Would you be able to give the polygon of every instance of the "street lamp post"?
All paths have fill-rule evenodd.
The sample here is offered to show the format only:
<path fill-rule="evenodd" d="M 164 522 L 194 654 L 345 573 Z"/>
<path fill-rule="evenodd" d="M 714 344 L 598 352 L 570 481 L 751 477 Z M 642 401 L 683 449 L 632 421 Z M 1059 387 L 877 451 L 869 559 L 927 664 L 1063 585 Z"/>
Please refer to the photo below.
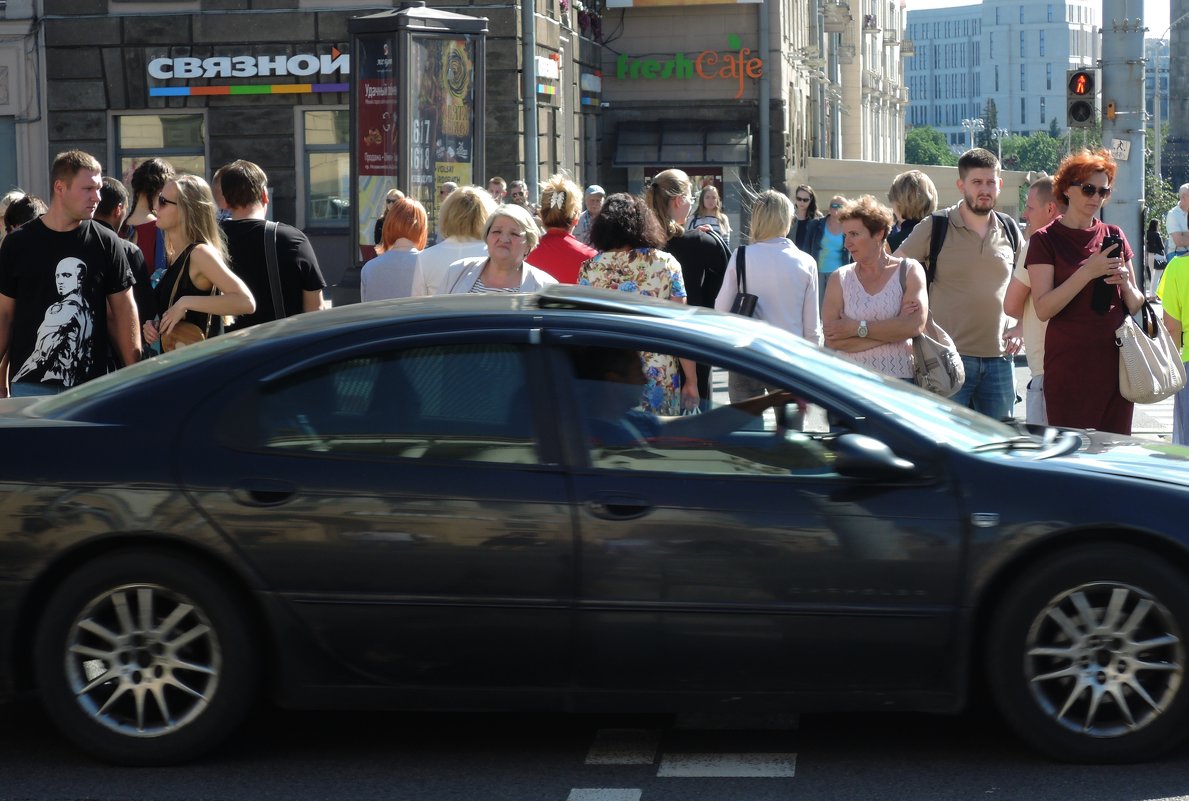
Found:
<path fill-rule="evenodd" d="M 1157 180 L 1162 180 L 1162 167 L 1161 163 L 1162 147 L 1160 88 L 1161 84 L 1159 71 L 1164 39 L 1176 25 L 1189 18 L 1189 12 L 1172 21 L 1158 40 L 1154 60 L 1155 64 L 1154 75 L 1154 102 L 1153 119 L 1154 123 L 1153 140 L 1153 168 Z"/>
<path fill-rule="evenodd" d="M 1002 139 L 1008 135 L 1009 135 L 1009 130 L 1002 128 L 996 128 L 992 130 L 992 134 L 995 138 L 997 147 L 997 156 L 1000 163 L 1002 166 Z"/>
<path fill-rule="evenodd" d="M 975 132 L 984 130 L 985 126 L 982 118 L 966 118 L 961 121 L 961 125 L 967 130 L 968 136 L 968 149 L 973 149 L 975 145 L 974 140 Z"/>

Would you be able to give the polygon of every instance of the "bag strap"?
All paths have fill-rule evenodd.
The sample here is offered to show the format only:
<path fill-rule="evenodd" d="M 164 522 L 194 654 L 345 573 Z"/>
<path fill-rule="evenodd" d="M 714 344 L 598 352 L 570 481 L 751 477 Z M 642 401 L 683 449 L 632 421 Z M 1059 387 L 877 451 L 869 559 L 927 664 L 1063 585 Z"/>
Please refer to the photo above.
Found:
<path fill-rule="evenodd" d="M 926 288 L 934 281 L 937 270 L 937 261 L 947 235 L 949 226 L 948 212 L 936 212 L 931 215 L 929 263 L 926 267 Z"/>
<path fill-rule="evenodd" d="M 906 283 L 907 259 L 902 258 L 898 273 L 899 273 L 899 280 L 902 291 L 902 294 L 906 292 Z"/>
<path fill-rule="evenodd" d="M 994 212 L 1002 224 L 1013 251 L 1013 256 L 1018 256 L 1020 245 L 1021 233 L 1018 224 L 1014 218 L 1007 214 L 999 211 Z"/>
<path fill-rule="evenodd" d="M 285 317 L 284 311 L 278 262 L 277 245 L 277 237 L 278 223 L 274 221 L 266 221 L 264 229 L 265 245 L 265 252 L 274 313 L 274 319 L 280 320 Z"/>
<path fill-rule="evenodd" d="M 741 246 L 737 252 L 737 273 L 739 281 L 740 292 L 747 293 L 746 286 L 746 260 L 745 256 L 746 246 Z"/>
<path fill-rule="evenodd" d="M 188 272 L 190 256 L 197 243 L 191 243 L 183 252 L 179 257 L 180 267 L 172 289 L 169 302 L 167 308 L 173 306 L 180 283 L 181 277 Z M 206 325 L 204 331 L 204 336 L 209 336 L 212 319 L 212 313 L 206 313 Z M 212 284 L 210 292 L 210 296 L 215 296 L 217 292 L 217 287 Z"/>

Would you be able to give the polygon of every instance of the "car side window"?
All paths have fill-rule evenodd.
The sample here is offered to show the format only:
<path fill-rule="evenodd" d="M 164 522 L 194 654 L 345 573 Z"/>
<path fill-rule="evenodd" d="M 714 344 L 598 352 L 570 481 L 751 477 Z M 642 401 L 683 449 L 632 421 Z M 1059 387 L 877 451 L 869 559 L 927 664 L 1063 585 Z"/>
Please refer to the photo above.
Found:
<path fill-rule="evenodd" d="M 591 465 L 597 469 L 718 475 L 781 476 L 834 474 L 832 453 L 826 442 L 833 434 L 822 410 L 787 390 L 711 366 L 711 397 L 703 399 L 697 413 L 664 415 L 647 408 L 659 390 L 648 382 L 648 362 L 657 356 L 623 348 L 572 347 L 568 352 L 574 373 L 577 400 Z"/>
<path fill-rule="evenodd" d="M 538 462 L 535 433 L 528 398 L 523 352 L 516 345 L 473 345 L 422 347 L 347 359 L 323 365 L 276 382 L 265 390 L 258 406 L 262 444 L 269 449 L 388 458 L 411 458 L 533 464 Z"/>

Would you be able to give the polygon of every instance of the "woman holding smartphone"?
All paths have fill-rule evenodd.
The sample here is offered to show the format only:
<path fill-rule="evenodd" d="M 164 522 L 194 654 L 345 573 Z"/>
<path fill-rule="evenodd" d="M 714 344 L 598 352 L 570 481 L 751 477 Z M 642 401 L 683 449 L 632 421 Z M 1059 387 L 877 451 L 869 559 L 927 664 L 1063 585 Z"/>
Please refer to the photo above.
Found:
<path fill-rule="evenodd" d="M 1111 193 L 1117 166 L 1107 150 L 1074 152 L 1063 160 L 1054 179 L 1054 194 L 1069 204 L 1066 213 L 1030 237 L 1026 260 L 1038 319 L 1049 322 L 1045 340 L 1044 393 L 1050 424 L 1130 434 L 1134 405 L 1121 396 L 1118 383 L 1119 351 L 1113 335 L 1128 314 L 1138 312 L 1144 300 L 1135 282 L 1131 264 L 1133 253 L 1120 228 L 1104 224 L 1097 216 Z"/>

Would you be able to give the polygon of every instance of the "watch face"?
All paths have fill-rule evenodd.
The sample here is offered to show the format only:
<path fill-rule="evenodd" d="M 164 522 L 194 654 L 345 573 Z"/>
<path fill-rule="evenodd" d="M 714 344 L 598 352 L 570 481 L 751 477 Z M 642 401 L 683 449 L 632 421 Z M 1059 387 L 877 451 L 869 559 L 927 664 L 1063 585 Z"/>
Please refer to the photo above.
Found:
<path fill-rule="evenodd" d="M 868 327 L 865 323 L 861 323 L 858 328 L 858 337 L 865 338 L 868 334 Z"/>

